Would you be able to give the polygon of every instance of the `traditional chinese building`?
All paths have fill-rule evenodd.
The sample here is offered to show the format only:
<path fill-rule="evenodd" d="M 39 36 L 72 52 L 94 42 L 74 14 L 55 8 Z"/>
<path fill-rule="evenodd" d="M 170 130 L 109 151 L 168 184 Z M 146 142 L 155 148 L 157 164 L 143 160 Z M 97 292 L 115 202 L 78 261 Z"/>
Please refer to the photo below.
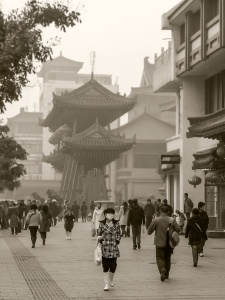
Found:
<path fill-rule="evenodd" d="M 156 58 L 156 68 L 153 82 L 154 92 L 175 92 L 177 97 L 177 127 L 176 134 L 167 143 L 167 154 L 180 156 L 180 163 L 172 173 L 164 172 L 168 178 L 168 192 L 172 182 L 173 176 L 178 175 L 180 189 L 180 193 L 175 200 L 175 207 L 183 210 L 183 195 L 186 191 L 197 207 L 199 201 L 205 202 L 210 219 L 210 228 L 217 230 L 211 232 L 209 236 L 222 236 L 225 225 L 225 167 L 224 163 L 225 123 L 225 67 L 224 63 L 225 55 L 225 8 L 223 0 L 184 0 L 162 16 L 162 29 L 172 31 L 172 40 L 167 51 L 162 51 L 161 55 Z M 195 188 L 188 183 L 194 184 Z M 199 177 L 202 181 L 201 185 Z"/>
<path fill-rule="evenodd" d="M 119 135 L 114 135 L 110 130 L 110 124 L 133 108 L 135 104 L 135 98 L 127 98 L 118 94 L 114 94 L 96 81 L 92 76 L 91 80 L 82 86 L 70 92 L 64 94 L 60 96 L 53 94 L 53 108 L 46 119 L 40 121 L 40 126 L 47 127 L 54 133 L 50 139 L 51 143 L 55 144 L 55 151 L 49 156 L 44 158 L 46 162 L 50 162 L 55 169 L 63 173 L 61 187 L 60 191 L 63 198 L 69 201 L 81 198 L 86 201 L 106 199 L 109 197 L 105 181 L 106 176 L 105 171 L 105 166 L 115 159 L 119 157 L 120 153 L 129 150 L 134 144 L 134 139 L 127 140 L 123 137 Z"/>

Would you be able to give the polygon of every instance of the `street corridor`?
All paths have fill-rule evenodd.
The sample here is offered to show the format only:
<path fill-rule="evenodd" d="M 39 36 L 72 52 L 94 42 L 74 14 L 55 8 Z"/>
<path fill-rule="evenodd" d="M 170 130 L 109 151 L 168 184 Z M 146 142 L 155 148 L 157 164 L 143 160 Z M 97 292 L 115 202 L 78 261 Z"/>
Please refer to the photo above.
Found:
<path fill-rule="evenodd" d="M 24 230 L 17 236 L 12 236 L 9 229 L 0 231 L 0 300 L 11 300 L 88 300 L 113 299 L 117 300 L 178 299 L 202 299 L 206 300 L 225 299 L 225 239 L 208 239 L 205 249 L 205 257 L 199 259 L 199 264 L 197 268 L 193 268 L 191 250 L 186 239 L 182 236 L 181 241 L 172 258 L 172 268 L 169 279 L 161 283 L 155 261 L 155 250 L 153 244 L 153 236 L 143 235 L 141 250 L 132 250 L 132 238 L 122 238 L 120 246 L 121 256 L 118 260 L 118 266 L 115 278 L 115 287 L 106 292 L 103 291 L 104 284 L 102 268 L 94 265 L 93 254 L 96 241 L 91 236 L 91 222 L 75 224 L 71 240 L 66 240 L 63 223 L 59 223 L 51 229 L 44 247 L 39 235 L 36 245 L 32 250 L 29 232 Z"/>

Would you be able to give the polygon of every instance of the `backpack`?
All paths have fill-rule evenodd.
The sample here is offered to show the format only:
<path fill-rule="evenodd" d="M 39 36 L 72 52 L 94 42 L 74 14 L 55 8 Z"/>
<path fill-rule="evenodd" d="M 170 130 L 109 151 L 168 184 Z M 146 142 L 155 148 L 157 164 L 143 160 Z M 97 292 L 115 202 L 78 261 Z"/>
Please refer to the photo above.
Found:
<path fill-rule="evenodd" d="M 176 247 L 179 243 L 180 241 L 180 237 L 178 232 L 174 231 L 173 225 L 174 221 L 174 218 L 169 225 L 168 229 L 167 230 L 168 234 L 169 244 L 172 249 Z"/>

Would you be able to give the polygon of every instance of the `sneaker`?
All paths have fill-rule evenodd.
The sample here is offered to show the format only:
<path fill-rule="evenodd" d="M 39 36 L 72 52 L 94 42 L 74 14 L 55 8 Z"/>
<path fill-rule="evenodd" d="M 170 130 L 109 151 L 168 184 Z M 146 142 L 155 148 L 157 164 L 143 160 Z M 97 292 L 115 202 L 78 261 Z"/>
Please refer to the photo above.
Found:
<path fill-rule="evenodd" d="M 200 257 L 204 257 L 204 255 L 202 251 L 200 254 Z"/>
<path fill-rule="evenodd" d="M 107 284 L 109 283 L 105 284 L 104 291 L 109 291 L 109 284 Z"/>
<path fill-rule="evenodd" d="M 161 278 L 160 276 L 161 281 L 165 281 L 166 277 L 165 275 L 166 271 L 166 270 L 164 267 L 161 272 Z"/>
<path fill-rule="evenodd" d="M 139 250 L 140 248 L 141 250 L 141 246 L 140 243 L 137 244 Z"/>

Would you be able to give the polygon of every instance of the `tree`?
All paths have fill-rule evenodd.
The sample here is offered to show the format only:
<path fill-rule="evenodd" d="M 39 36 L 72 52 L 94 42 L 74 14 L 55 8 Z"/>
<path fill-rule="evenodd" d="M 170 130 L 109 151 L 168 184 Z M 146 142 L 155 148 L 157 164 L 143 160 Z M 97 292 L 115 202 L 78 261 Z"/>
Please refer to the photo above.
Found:
<path fill-rule="evenodd" d="M 53 200 L 54 199 L 58 201 L 59 203 L 63 203 L 63 198 L 58 194 L 60 193 L 56 192 L 52 189 L 48 189 L 46 192 L 46 193 L 48 196 L 48 198 Z"/>
<path fill-rule="evenodd" d="M 69 8 L 60 1 L 55 2 L 54 4 L 44 3 L 39 0 L 29 0 L 22 10 L 14 10 L 8 15 L 4 15 L 0 10 L 0 111 L 2 114 L 5 110 L 5 103 L 11 103 L 14 101 L 18 101 L 21 96 L 22 88 L 26 86 L 29 81 L 27 77 L 36 71 L 34 64 L 35 61 L 44 63 L 49 57 L 51 60 L 52 51 L 52 47 L 56 45 L 60 40 L 56 37 L 45 45 L 42 39 L 42 29 L 52 24 L 56 27 L 65 32 L 66 28 L 75 26 L 77 23 L 81 23 L 80 17 L 80 13 L 75 11 L 70 11 Z"/>
<path fill-rule="evenodd" d="M 8 126 L 4 125 L 0 125 L 0 191 L 2 192 L 6 189 L 13 191 L 16 188 L 20 187 L 21 183 L 18 179 L 27 173 L 23 164 L 17 162 L 17 160 L 25 160 L 27 157 L 27 153 L 24 148 L 20 145 L 12 138 L 7 135 L 9 131 Z"/>

